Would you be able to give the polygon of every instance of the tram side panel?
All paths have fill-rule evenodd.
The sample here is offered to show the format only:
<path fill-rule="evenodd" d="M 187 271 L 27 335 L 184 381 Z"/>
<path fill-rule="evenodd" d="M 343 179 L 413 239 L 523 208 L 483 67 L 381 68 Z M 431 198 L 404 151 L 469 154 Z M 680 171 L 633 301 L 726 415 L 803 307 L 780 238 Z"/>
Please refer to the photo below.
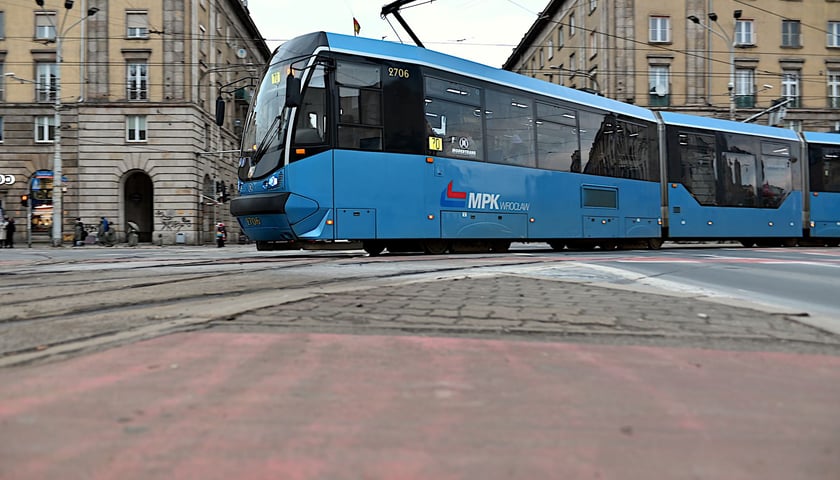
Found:
<path fill-rule="evenodd" d="M 799 154 L 800 148 L 795 135 L 780 129 L 750 126 L 712 119 L 692 119 L 696 124 L 683 123 L 687 116 L 663 112 L 664 121 L 673 123 L 667 126 L 667 193 L 669 237 L 673 239 L 740 239 L 763 238 L 798 238 L 802 236 L 803 187 Z"/>
<path fill-rule="evenodd" d="M 811 228 L 810 234 L 812 238 L 829 239 L 831 244 L 836 244 L 840 236 L 840 134 L 818 133 L 807 132 L 805 136 L 808 146 L 808 158 L 810 192 L 809 196 Z"/>

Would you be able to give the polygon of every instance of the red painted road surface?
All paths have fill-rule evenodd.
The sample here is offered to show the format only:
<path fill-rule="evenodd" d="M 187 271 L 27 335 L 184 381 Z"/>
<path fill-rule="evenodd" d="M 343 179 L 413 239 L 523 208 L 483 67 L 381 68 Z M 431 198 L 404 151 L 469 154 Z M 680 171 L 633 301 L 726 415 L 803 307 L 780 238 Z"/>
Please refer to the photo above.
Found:
<path fill-rule="evenodd" d="M 0 479 L 508 479 L 840 479 L 840 357 L 770 353 L 447 338 L 297 334 L 241 334 L 204 332 L 172 335 L 56 363 L 0 370 Z"/>

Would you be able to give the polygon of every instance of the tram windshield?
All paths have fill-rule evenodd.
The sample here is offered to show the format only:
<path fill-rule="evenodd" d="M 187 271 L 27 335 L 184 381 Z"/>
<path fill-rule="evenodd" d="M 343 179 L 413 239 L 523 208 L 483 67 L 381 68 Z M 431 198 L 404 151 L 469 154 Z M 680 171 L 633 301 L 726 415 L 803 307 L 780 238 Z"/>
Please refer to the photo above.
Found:
<path fill-rule="evenodd" d="M 290 124 L 291 109 L 286 107 L 287 75 L 304 60 L 310 57 L 315 49 L 326 42 L 321 33 L 302 37 L 288 42 L 276 50 L 256 89 L 243 130 L 242 147 L 238 175 L 241 180 L 246 180 L 263 177 L 282 165 L 285 157 L 284 141 Z"/>
<path fill-rule="evenodd" d="M 240 161 L 239 178 L 244 179 L 263 176 L 277 167 L 282 161 L 283 156 L 282 139 L 284 139 L 289 120 L 289 111 L 285 108 L 286 86 L 286 73 L 290 66 L 288 62 L 272 64 L 263 77 L 255 93 L 253 102 L 243 131 L 242 152 Z"/>

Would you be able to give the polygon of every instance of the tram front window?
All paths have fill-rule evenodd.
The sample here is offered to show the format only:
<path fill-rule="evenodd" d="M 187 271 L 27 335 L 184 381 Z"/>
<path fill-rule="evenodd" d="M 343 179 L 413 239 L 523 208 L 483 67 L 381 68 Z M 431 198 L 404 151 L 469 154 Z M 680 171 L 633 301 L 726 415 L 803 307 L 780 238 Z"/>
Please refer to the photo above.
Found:
<path fill-rule="evenodd" d="M 278 63 L 271 66 L 266 72 L 255 93 L 253 103 L 243 131 L 243 144 L 242 154 L 239 166 L 239 178 L 244 180 L 261 177 L 276 169 L 283 162 L 283 141 L 288 124 L 288 110 L 284 107 L 286 95 L 286 74 L 289 70 L 289 63 Z"/>

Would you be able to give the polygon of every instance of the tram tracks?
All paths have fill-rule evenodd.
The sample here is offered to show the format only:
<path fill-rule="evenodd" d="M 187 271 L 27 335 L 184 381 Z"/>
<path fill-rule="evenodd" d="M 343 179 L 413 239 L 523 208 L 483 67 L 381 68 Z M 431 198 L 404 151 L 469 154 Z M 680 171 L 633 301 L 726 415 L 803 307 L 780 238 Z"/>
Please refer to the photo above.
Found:
<path fill-rule="evenodd" d="M 215 270 L 201 273 L 157 275 L 153 278 L 131 275 L 125 270 L 105 272 L 98 278 L 79 284 L 79 272 L 51 276 L 36 289 L 32 284 L 17 285 L 12 294 L 5 278 L 0 284 L 0 301 L 5 303 L 0 318 L 0 367 L 49 360 L 119 345 L 180 331 L 201 329 L 251 311 L 332 293 L 359 290 L 415 281 L 480 274 L 478 270 L 487 266 L 481 262 L 468 266 L 425 265 L 421 268 L 388 272 L 376 271 L 366 275 L 351 275 L 328 278 L 323 272 L 307 273 L 311 267 L 340 266 L 349 259 L 344 258 L 310 259 L 288 263 L 262 260 L 246 269 L 233 271 L 225 269 L 240 262 L 213 262 Z M 496 257 L 491 266 L 522 264 L 522 260 L 502 262 Z M 391 263 L 403 261 L 395 257 Z"/>

